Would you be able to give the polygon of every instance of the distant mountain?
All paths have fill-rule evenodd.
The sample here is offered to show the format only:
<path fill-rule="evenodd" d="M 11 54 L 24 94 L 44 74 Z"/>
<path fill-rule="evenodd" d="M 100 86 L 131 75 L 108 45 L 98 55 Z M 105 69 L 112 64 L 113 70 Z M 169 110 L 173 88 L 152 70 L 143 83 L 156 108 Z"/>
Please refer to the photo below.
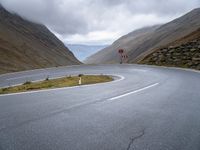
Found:
<path fill-rule="evenodd" d="M 133 47 L 139 43 L 142 43 L 144 40 L 146 36 L 147 36 L 159 27 L 160 27 L 160 25 L 156 25 L 156 26 L 147 27 L 136 30 L 124 36 L 123 36 L 117 40 L 111 45 L 94 54 L 87 58 L 84 62 L 88 64 L 108 63 L 115 63 L 120 61 L 119 55 L 118 54 L 118 49 L 122 48 L 126 50 L 126 52 L 129 52 L 132 48 Z"/>
<path fill-rule="evenodd" d="M 73 44 L 68 44 L 67 46 L 74 54 L 80 61 L 84 61 L 87 57 L 95 53 L 104 48 L 108 46 L 109 45 L 89 45 Z"/>
<path fill-rule="evenodd" d="M 144 64 L 156 65 L 165 66 L 172 66 L 189 68 L 196 69 L 200 70 L 200 27 L 199 29 L 182 38 L 171 43 L 162 47 L 163 48 L 158 49 L 154 51 L 150 54 L 146 56 L 143 60 L 139 61 L 139 63 Z"/>
<path fill-rule="evenodd" d="M 126 50 L 129 57 L 128 63 L 136 63 L 141 60 L 149 54 L 153 52 L 155 50 L 174 41 L 183 37 L 197 30 L 200 26 L 200 8 L 198 8 L 193 10 L 185 15 L 166 24 L 159 26 L 147 28 L 147 32 L 142 32 L 138 35 L 127 41 L 120 40 L 120 39 L 113 43 L 111 46 L 104 49 L 95 54 L 88 58 L 86 62 L 89 63 L 114 63 L 119 62 L 119 58 L 118 54 L 117 53 L 117 49 L 122 48 Z M 124 37 L 128 36 L 128 37 L 132 35 L 133 34 L 129 34 Z M 139 31 L 141 30 L 142 31 L 144 29 L 140 29 Z M 135 30 L 133 33 L 136 32 Z M 118 59 L 116 59 L 117 57 L 118 56 Z"/>
<path fill-rule="evenodd" d="M 76 59 L 71 51 L 52 33 L 43 25 L 37 24 L 26 20 L 15 14 L 10 13 L 1 6 L 0 7 L 0 74 L 9 72 L 26 70 L 40 68 L 59 66 L 71 65 L 76 64 L 80 64 L 80 62 Z"/>
<path fill-rule="evenodd" d="M 154 33 L 152 33 L 146 41 L 144 41 L 145 44 L 143 45 L 139 45 L 141 46 L 134 51 L 131 51 L 130 56 L 130 62 L 136 62 L 142 59 L 147 55 L 157 49 L 161 47 L 177 40 L 197 30 L 200 26 L 200 8 L 196 8 L 198 9 L 195 9 L 185 15 L 166 24 L 157 29 Z"/>

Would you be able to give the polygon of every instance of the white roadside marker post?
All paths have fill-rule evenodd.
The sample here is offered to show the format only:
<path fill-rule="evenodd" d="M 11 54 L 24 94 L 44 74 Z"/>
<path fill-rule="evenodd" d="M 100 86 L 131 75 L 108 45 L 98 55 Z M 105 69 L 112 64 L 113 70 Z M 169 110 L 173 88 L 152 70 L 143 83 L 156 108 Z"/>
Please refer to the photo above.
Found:
<path fill-rule="evenodd" d="M 77 75 L 79 76 L 79 85 L 83 84 L 82 83 L 82 79 L 81 81 L 82 74 Z"/>
<path fill-rule="evenodd" d="M 81 77 L 79 77 L 79 85 L 81 85 Z"/>

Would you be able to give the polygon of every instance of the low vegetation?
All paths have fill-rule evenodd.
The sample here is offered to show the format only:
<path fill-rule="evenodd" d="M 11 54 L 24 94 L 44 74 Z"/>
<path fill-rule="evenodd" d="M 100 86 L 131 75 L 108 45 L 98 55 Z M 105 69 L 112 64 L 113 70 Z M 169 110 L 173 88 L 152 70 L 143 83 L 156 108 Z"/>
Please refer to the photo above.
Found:
<path fill-rule="evenodd" d="M 157 51 L 151 54 L 144 59 L 139 63 L 144 64 L 146 64 L 164 66 L 169 66 L 178 67 L 195 69 L 200 70 L 200 29 L 199 31 L 198 38 L 195 39 L 185 43 L 178 46 L 171 46 L 160 49 Z"/>
<path fill-rule="evenodd" d="M 67 76 L 69 77 L 65 77 L 56 79 L 49 79 L 48 77 L 48 81 L 46 78 L 44 81 L 37 82 L 33 82 L 27 81 L 21 85 L 17 86 L 10 87 L 4 88 L 0 88 L 0 94 L 6 94 L 10 93 L 23 92 L 33 90 L 46 89 L 53 88 L 57 88 L 66 87 L 75 86 L 79 85 L 79 76 Z M 112 77 L 104 75 L 81 75 L 81 77 L 82 85 L 98 83 L 107 82 L 112 81 L 113 79 Z"/>

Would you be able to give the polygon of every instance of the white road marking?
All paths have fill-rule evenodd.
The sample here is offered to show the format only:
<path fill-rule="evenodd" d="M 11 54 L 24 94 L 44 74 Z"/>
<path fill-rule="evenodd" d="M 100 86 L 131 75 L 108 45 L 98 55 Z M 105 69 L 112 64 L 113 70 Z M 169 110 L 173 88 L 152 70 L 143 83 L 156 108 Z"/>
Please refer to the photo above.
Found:
<path fill-rule="evenodd" d="M 147 70 L 145 69 L 132 69 L 132 71 L 143 72 L 147 72 Z"/>
<path fill-rule="evenodd" d="M 109 98 L 108 101 L 110 101 L 118 99 L 132 94 L 140 92 L 153 87 L 158 85 L 160 83 L 157 83 L 150 85 L 140 89 L 129 92 L 115 97 Z"/>
<path fill-rule="evenodd" d="M 67 87 L 59 88 L 47 89 L 39 90 L 29 91 L 16 93 L 4 94 L 0 95 L 0 97 L 7 96 L 15 95 L 28 94 L 33 93 L 46 92 L 50 91 L 63 90 L 76 88 L 87 87 L 97 85 L 111 83 L 117 82 L 121 81 L 125 79 L 125 77 L 120 75 L 109 75 L 111 76 L 119 77 L 119 79 L 115 80 L 110 82 L 100 83 L 85 85 L 77 86 Z M 108 75 L 110 74 L 106 74 Z"/>
<path fill-rule="evenodd" d="M 105 75 L 111 76 L 115 77 L 113 76 L 121 78 L 113 81 L 112 80 L 112 84 L 114 82 L 118 82 L 125 79 L 125 77 L 120 75 L 113 75 L 107 74 Z"/>

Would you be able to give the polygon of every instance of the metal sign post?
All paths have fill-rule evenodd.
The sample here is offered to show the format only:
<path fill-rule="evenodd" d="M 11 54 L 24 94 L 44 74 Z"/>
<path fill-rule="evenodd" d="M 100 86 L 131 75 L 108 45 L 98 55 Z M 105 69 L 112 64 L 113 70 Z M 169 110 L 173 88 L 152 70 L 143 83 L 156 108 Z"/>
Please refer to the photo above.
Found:
<path fill-rule="evenodd" d="M 127 63 L 128 59 L 128 55 L 125 53 L 126 54 L 122 54 L 124 55 L 122 56 L 125 63 Z"/>
<path fill-rule="evenodd" d="M 119 49 L 118 52 L 119 53 L 121 58 L 120 59 L 120 64 L 124 63 L 123 62 L 123 56 L 124 50 L 123 49 Z"/>
<path fill-rule="evenodd" d="M 125 50 L 123 49 L 119 49 L 118 52 L 120 55 L 120 64 L 124 63 L 123 62 L 127 63 L 128 61 L 128 56 Z"/>

